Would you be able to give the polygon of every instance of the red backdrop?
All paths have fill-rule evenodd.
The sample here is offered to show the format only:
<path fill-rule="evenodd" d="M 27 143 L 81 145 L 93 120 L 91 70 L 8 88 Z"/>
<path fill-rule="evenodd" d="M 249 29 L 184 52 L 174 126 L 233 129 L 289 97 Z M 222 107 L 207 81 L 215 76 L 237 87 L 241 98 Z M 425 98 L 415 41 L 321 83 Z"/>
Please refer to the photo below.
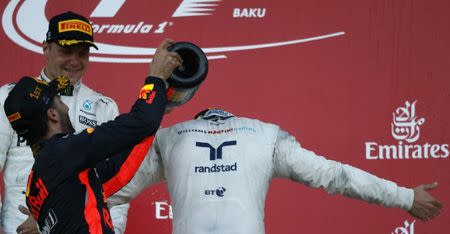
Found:
<path fill-rule="evenodd" d="M 450 59 L 449 2 L 442 0 L 427 1 L 423 0 L 324 0 L 244 1 L 230 0 L 206 1 L 210 6 L 187 5 L 188 1 L 121 1 L 113 0 L 91 1 L 19 1 L 13 0 L 0 2 L 2 15 L 1 48 L 1 84 L 14 81 L 25 75 L 38 75 L 45 61 L 40 53 L 40 42 L 44 39 L 48 18 L 68 9 L 90 17 L 97 31 L 95 38 L 100 50 L 92 54 L 90 68 L 84 79 L 87 85 L 115 99 L 123 112 L 129 109 L 148 70 L 148 61 L 162 38 L 172 38 L 178 41 L 191 41 L 202 47 L 210 58 L 210 71 L 207 79 L 190 103 L 167 115 L 162 125 L 167 126 L 188 119 L 204 107 L 223 107 L 236 114 L 257 118 L 278 124 L 298 138 L 303 146 L 329 158 L 350 164 L 409 187 L 438 180 L 440 187 L 431 193 L 447 204 L 450 194 L 450 160 L 448 151 L 450 123 Z M 450 213 L 446 206 L 436 220 L 425 223 L 417 221 L 402 210 L 384 208 L 332 195 L 285 180 L 272 181 L 266 205 L 266 233 L 445 233 L 450 231 Z M 162 218 L 168 215 L 168 207 L 160 202 L 170 202 L 164 183 L 148 189 L 133 201 L 129 215 L 127 233 L 171 233 L 170 219 L 157 219 L 157 207 Z M 400 159 L 398 146 L 412 149 Z M 397 149 L 397 154 L 395 159 L 392 147 Z"/>

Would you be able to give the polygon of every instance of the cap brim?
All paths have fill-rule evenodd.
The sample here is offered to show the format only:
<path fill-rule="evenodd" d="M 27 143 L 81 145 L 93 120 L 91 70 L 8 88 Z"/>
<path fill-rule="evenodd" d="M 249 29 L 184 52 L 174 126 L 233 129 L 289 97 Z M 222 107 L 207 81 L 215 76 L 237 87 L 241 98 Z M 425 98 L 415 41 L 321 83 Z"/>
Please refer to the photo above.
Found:
<path fill-rule="evenodd" d="M 81 44 L 85 44 L 85 45 L 94 47 L 97 51 L 98 49 L 98 48 L 92 41 L 88 40 L 58 40 L 57 43 L 60 46 L 64 47 L 76 45 Z"/>

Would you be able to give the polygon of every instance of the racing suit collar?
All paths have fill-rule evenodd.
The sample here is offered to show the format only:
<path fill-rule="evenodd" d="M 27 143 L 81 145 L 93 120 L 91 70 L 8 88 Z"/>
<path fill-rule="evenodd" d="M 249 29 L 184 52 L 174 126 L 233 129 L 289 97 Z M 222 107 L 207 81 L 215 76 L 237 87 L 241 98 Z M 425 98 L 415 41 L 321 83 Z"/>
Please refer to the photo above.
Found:
<path fill-rule="evenodd" d="M 229 118 L 236 117 L 231 113 L 221 109 L 217 109 L 209 108 L 207 109 L 202 111 L 197 114 L 195 118 L 196 119 L 200 118 L 206 120 L 211 120 L 215 121 L 220 120 L 224 120 Z"/>

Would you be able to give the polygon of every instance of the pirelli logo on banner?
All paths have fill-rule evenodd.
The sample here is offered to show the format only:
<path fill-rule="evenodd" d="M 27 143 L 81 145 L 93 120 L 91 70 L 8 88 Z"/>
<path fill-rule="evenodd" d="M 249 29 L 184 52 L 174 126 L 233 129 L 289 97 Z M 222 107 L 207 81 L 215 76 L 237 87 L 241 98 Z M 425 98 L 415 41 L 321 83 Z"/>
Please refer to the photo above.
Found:
<path fill-rule="evenodd" d="M 75 19 L 71 20 L 68 20 L 59 22 L 58 25 L 58 31 L 61 33 L 69 31 L 78 31 L 83 32 L 87 34 L 92 35 L 92 29 L 91 25 L 83 21 Z"/>

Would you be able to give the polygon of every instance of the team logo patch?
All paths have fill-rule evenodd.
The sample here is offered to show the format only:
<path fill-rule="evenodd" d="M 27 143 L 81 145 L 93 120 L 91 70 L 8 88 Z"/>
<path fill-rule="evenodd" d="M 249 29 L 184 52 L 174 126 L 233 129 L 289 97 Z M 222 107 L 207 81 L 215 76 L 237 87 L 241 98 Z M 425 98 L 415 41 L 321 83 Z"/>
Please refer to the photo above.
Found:
<path fill-rule="evenodd" d="M 86 100 L 83 104 L 83 106 L 82 104 L 84 110 L 88 111 L 92 110 L 92 103 L 94 103 L 90 100 Z"/>
<path fill-rule="evenodd" d="M 73 20 L 68 20 L 59 22 L 58 25 L 58 30 L 60 33 L 70 31 L 79 31 L 87 34 L 92 36 L 92 29 L 91 25 L 83 21 L 75 19 L 71 19 Z"/>
<path fill-rule="evenodd" d="M 20 113 L 18 112 L 15 113 L 8 116 L 8 118 L 9 122 L 11 123 L 15 121 L 20 119 L 21 117 Z"/>
<path fill-rule="evenodd" d="M 156 92 L 153 91 L 154 87 L 154 84 L 148 84 L 142 87 L 139 95 L 139 99 L 147 100 L 146 101 L 147 104 L 151 104 L 153 101 L 156 95 Z"/>

